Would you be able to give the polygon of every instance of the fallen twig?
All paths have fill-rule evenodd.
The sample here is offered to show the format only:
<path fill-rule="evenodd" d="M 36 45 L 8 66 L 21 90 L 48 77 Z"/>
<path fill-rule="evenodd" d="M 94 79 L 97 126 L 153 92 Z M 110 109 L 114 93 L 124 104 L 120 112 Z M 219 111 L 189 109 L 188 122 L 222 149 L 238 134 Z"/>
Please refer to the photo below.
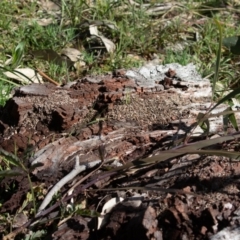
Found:
<path fill-rule="evenodd" d="M 41 211 L 45 209 L 47 205 L 51 202 L 52 198 L 66 183 L 70 181 L 76 176 L 83 171 L 84 171 L 88 168 L 92 168 L 98 164 L 101 163 L 101 160 L 97 160 L 83 165 L 79 165 L 79 156 L 76 156 L 76 161 L 74 169 L 57 183 L 49 192 L 46 196 L 38 210 L 36 217 L 40 215 Z"/>
<path fill-rule="evenodd" d="M 61 85 L 60 84 L 51 78 L 39 69 L 37 67 L 37 70 L 39 74 L 50 82 L 57 86 Z"/>

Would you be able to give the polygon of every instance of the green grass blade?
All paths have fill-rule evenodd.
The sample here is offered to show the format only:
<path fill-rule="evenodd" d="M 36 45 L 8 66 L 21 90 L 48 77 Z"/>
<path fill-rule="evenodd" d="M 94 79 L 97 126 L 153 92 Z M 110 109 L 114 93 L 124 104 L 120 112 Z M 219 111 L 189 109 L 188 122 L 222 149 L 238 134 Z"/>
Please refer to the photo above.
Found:
<path fill-rule="evenodd" d="M 215 91 L 216 83 L 218 80 L 219 71 L 220 67 L 221 52 L 222 46 L 222 27 L 220 23 L 215 18 L 214 20 L 216 25 L 219 31 L 219 42 L 217 56 L 216 64 L 215 69 L 214 80 L 213 78 L 212 92 L 213 96 L 212 97 L 213 99 Z"/>
<path fill-rule="evenodd" d="M 13 53 L 12 60 L 12 68 L 13 68 L 17 67 L 20 63 L 23 57 L 24 52 L 25 44 L 24 42 L 20 42 L 15 49 Z"/>
<path fill-rule="evenodd" d="M 18 87 L 21 85 L 19 84 L 18 84 L 13 81 L 5 79 L 0 77 L 0 81 L 8 83 Z"/>
<path fill-rule="evenodd" d="M 22 76 L 28 80 L 29 80 L 29 83 L 33 83 L 33 79 L 32 81 L 29 77 L 22 73 L 16 70 L 12 69 L 12 70 L 8 68 L 0 66 L 0 70 L 1 69 L 5 71 L 8 71 L 16 75 L 18 74 Z M 15 83 L 11 82 L 9 82 L 13 84 Z"/>
<path fill-rule="evenodd" d="M 147 166 L 152 164 L 156 164 L 166 160 L 182 156 L 191 153 L 196 152 L 200 153 L 200 149 L 204 148 L 227 141 L 234 140 L 238 138 L 240 138 L 240 133 L 239 133 L 235 135 L 230 135 L 212 139 L 207 140 L 199 141 L 195 143 L 187 145 L 183 145 L 183 146 L 177 149 L 173 149 L 166 151 L 161 152 L 161 154 L 152 157 L 144 158 L 146 159 L 135 160 L 124 165 L 125 166 L 118 167 L 108 171 L 108 172 L 127 171 L 131 168 L 134 167 L 139 169 L 142 167 Z M 232 153 L 231 157 L 239 157 L 240 153 L 236 152 Z M 216 150 L 214 150 L 215 155 L 221 155 L 221 153 Z M 209 150 L 209 153 L 212 153 L 213 150 Z M 207 152 L 203 152 L 201 153 L 207 154 Z M 105 174 L 107 173 L 102 173 Z"/>
<path fill-rule="evenodd" d="M 25 173 L 19 170 L 3 170 L 5 171 L 0 171 L 0 178 L 3 177 L 8 177 L 22 175 Z"/>
<path fill-rule="evenodd" d="M 236 118 L 234 114 L 231 114 L 228 116 L 229 120 L 233 126 L 236 131 L 239 131 L 239 128 L 238 127 Z"/>
<path fill-rule="evenodd" d="M 236 89 L 231 92 L 221 99 L 214 105 L 210 111 L 210 112 L 214 109 L 219 105 L 233 98 L 237 95 L 240 94 L 240 87 Z"/>
<path fill-rule="evenodd" d="M 0 148 L 0 155 L 4 156 L 9 163 L 11 163 L 11 164 L 19 167 L 22 168 L 22 164 L 19 158 L 13 154 L 6 151 Z"/>

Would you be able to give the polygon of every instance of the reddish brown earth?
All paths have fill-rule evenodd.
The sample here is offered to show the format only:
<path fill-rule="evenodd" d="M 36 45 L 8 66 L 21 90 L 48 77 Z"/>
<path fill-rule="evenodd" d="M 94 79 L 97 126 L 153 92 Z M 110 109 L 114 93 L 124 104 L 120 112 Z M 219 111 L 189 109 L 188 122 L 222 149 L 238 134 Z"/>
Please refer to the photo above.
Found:
<path fill-rule="evenodd" d="M 33 84 L 16 89 L 14 95 L 1 110 L 0 133 L 0 146 L 9 153 L 16 153 L 28 168 L 34 161 L 42 164 L 31 172 L 33 184 L 46 192 L 51 186 L 55 184 L 74 168 L 76 155 L 80 157 L 80 164 L 90 163 L 99 159 L 104 148 L 104 161 L 116 160 L 123 166 L 129 162 L 153 155 L 160 155 L 162 151 L 173 147 L 173 140 L 176 147 L 177 141 L 189 133 L 196 118 L 197 113 L 207 108 L 210 97 L 202 97 L 196 94 L 211 85 L 206 84 L 200 87 L 195 84 L 184 86 L 179 84 L 173 70 L 168 70 L 165 78 L 156 82 L 154 87 L 150 86 L 141 87 L 133 79 L 126 77 L 122 71 L 96 79 L 89 77 L 68 85 L 57 87 L 50 84 L 41 85 Z M 40 223 L 36 229 L 46 229 L 48 233 L 46 239 L 186 239 L 208 239 L 212 235 L 226 227 L 234 227 L 239 225 L 240 208 L 239 199 L 239 182 L 240 164 L 223 157 L 210 157 L 191 154 L 149 166 L 136 171 L 119 171 L 112 174 L 107 174 L 107 168 L 113 168 L 113 165 L 107 165 L 84 181 L 74 189 L 73 196 L 75 205 L 87 200 L 86 209 L 99 212 L 106 201 L 114 197 L 123 197 L 125 200 L 114 207 L 110 212 L 104 226 L 97 231 L 97 218 L 87 212 L 79 211 L 69 218 L 61 222 L 56 216 L 60 216 L 60 209 L 66 209 L 69 199 L 63 196 L 74 184 L 93 169 L 79 175 L 61 189 L 62 202 L 41 214 L 41 218 L 48 218 L 47 223 Z M 2 198 L 1 213 L 14 213 L 21 207 L 27 193 L 30 189 L 27 177 L 22 175 L 3 179 L 0 184 L 0 194 Z M 35 220 L 30 213 L 27 217 L 22 215 L 14 226 L 14 235 L 22 236 L 29 231 L 30 221 L 23 228 L 19 228 L 24 222 Z M 238 140 L 213 146 L 213 148 L 239 151 Z M 222 125 L 213 121 L 216 127 L 209 135 L 222 134 Z M 110 191 L 86 192 L 88 188 L 93 189 L 108 188 Z M 195 142 L 206 138 L 199 136 L 190 141 Z M 14 184 L 15 192 L 5 192 Z M 115 191 L 109 189 L 120 187 L 128 188 Z M 29 203 L 25 210 L 29 211 L 33 206 Z M 5 227 L 1 226 L 0 231 L 4 235 Z M 43 201 L 43 196 L 39 196 L 39 201 Z M 146 187 L 138 190 L 134 187 Z"/>

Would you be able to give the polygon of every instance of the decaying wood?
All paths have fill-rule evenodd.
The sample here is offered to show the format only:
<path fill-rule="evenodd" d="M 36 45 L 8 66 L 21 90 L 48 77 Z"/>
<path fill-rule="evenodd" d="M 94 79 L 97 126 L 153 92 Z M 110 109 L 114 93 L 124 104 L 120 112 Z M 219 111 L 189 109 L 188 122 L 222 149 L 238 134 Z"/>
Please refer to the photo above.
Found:
<path fill-rule="evenodd" d="M 17 148 L 18 154 L 22 155 L 30 144 L 35 154 L 31 160 L 32 164 L 40 161 L 44 165 L 34 170 L 34 174 L 40 177 L 48 175 L 50 176 L 54 173 L 59 174 L 59 169 L 70 169 L 75 165 L 73 160 L 77 154 L 82 163 L 93 161 L 99 159 L 97 148 L 103 144 L 106 149 L 106 159 L 117 158 L 124 162 L 148 155 L 157 146 L 165 144 L 170 140 L 175 140 L 191 132 L 199 112 L 206 112 L 211 106 L 211 86 L 208 80 L 201 80 L 197 74 L 193 71 L 194 80 L 189 80 L 189 75 L 181 72 L 187 70 L 179 65 L 172 66 L 155 66 L 146 72 L 146 68 L 139 71 L 118 71 L 112 75 L 97 77 L 87 77 L 76 82 L 60 87 L 49 84 L 34 84 L 17 88 L 14 94 L 2 111 L 0 124 L 1 136 L 1 146 L 6 150 L 12 152 Z M 210 119 L 210 133 L 217 133 L 222 132 L 222 117 L 215 117 Z M 226 109 L 226 105 L 221 105 L 213 111 L 220 112 Z M 195 135 L 203 133 L 202 129 L 198 127 L 193 130 Z"/>

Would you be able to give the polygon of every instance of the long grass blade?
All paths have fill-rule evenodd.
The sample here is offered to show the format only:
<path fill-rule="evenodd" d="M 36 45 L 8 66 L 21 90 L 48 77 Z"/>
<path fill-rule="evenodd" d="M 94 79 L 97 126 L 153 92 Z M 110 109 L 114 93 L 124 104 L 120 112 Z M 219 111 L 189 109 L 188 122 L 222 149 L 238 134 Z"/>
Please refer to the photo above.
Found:
<path fill-rule="evenodd" d="M 218 80 L 219 71 L 220 67 L 221 52 L 222 46 L 222 27 L 221 25 L 217 19 L 214 19 L 216 25 L 219 31 L 219 42 L 218 46 L 217 57 L 215 69 L 214 80 L 213 78 L 212 93 L 213 94 L 212 99 L 214 96 L 216 84 Z"/>

